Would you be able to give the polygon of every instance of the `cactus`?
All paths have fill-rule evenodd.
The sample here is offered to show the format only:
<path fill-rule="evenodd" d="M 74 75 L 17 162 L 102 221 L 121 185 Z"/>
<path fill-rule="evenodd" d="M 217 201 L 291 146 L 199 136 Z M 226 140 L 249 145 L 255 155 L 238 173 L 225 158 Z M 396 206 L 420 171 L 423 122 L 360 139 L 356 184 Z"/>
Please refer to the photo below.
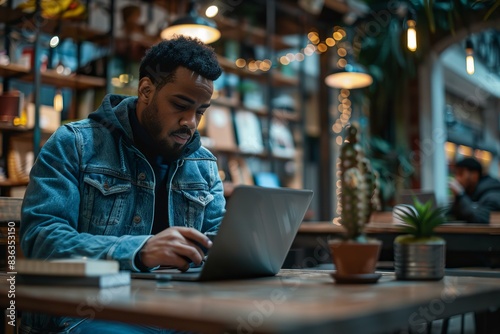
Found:
<path fill-rule="evenodd" d="M 368 223 L 372 211 L 378 209 L 380 205 L 378 195 L 377 177 L 376 173 L 372 170 L 370 162 L 365 156 L 362 148 L 358 141 L 357 135 L 358 131 L 356 127 L 352 125 L 346 129 L 347 133 L 346 139 L 342 147 L 339 159 L 337 165 L 338 175 L 340 179 L 340 189 L 338 189 L 339 201 L 337 212 L 340 213 L 340 223 L 346 230 L 346 238 L 352 240 L 361 241 L 365 241 L 364 226 Z"/>

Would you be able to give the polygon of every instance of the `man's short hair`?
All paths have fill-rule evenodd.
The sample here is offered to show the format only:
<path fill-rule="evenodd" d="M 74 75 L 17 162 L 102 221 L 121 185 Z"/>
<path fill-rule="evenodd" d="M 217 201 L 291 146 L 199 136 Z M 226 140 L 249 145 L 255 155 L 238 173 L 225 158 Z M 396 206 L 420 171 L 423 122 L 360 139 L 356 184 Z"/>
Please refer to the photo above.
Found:
<path fill-rule="evenodd" d="M 172 39 L 162 41 L 148 49 L 145 55 L 141 61 L 139 72 L 139 80 L 147 76 L 157 88 L 161 88 L 167 83 L 175 80 L 174 75 L 177 68 L 181 66 L 193 71 L 207 79 L 214 81 L 222 74 L 222 70 L 218 62 L 218 60 L 213 48 L 205 44 L 198 39 L 179 35 Z"/>
<path fill-rule="evenodd" d="M 479 176 L 482 176 L 482 166 L 476 159 L 472 158 L 464 158 L 456 163 L 455 166 L 457 168 L 462 168 L 466 169 L 470 171 L 477 171 L 479 174 Z"/>

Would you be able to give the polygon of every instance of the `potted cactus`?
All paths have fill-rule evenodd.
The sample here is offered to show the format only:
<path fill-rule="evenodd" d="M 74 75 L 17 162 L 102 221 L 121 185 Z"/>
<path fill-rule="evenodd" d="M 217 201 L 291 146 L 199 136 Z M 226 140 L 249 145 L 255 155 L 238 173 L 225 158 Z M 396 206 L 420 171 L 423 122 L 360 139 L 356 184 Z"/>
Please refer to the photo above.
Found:
<path fill-rule="evenodd" d="M 369 160 L 365 158 L 363 151 L 358 142 L 356 126 L 352 125 L 346 129 L 347 133 L 346 139 L 342 147 L 337 166 L 340 187 L 337 192 L 339 199 L 337 210 L 340 215 L 336 222 L 343 226 L 345 230 L 344 239 L 329 240 L 329 246 L 336 272 L 332 275 L 337 283 L 367 283 L 376 282 L 381 274 L 375 274 L 376 264 L 379 257 L 382 241 L 368 238 L 365 233 L 364 228 L 368 222 L 373 210 L 379 207 L 377 180 L 376 174 L 371 168 Z"/>
<path fill-rule="evenodd" d="M 396 278 L 400 280 L 439 280 L 443 278 L 445 267 L 445 251 L 446 243 L 444 239 L 435 235 L 434 229 L 445 222 L 445 216 L 446 208 L 434 208 L 432 200 L 428 201 L 424 204 L 415 197 L 413 199 L 413 205 L 397 205 L 393 211 L 395 217 L 402 221 L 401 226 L 403 234 L 395 238 L 394 243 L 394 262 Z"/>

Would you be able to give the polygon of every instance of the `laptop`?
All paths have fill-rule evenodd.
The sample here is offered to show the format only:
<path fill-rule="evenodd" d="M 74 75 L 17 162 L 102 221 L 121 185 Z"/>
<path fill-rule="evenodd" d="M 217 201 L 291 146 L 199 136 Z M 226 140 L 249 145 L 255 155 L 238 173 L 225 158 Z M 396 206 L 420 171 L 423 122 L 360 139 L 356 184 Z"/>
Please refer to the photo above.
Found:
<path fill-rule="evenodd" d="M 192 268 L 185 272 L 174 269 L 167 269 L 157 270 L 150 273 L 133 273 L 132 278 L 149 278 L 195 281 L 206 281 L 253 278 L 277 275 L 282 266 L 289 250 L 313 197 L 313 191 L 287 188 L 274 188 L 240 185 L 235 188 L 226 205 L 226 213 L 220 225 L 212 246 L 202 266 L 198 268 Z"/>
<path fill-rule="evenodd" d="M 432 191 L 426 191 L 420 190 L 414 189 L 416 190 L 402 190 L 399 195 L 398 197 L 397 204 L 406 204 L 413 205 L 414 203 L 414 198 L 417 198 L 420 202 L 424 204 L 428 202 L 430 200 L 432 203 L 432 207 L 436 209 L 436 200 L 435 193 Z"/>

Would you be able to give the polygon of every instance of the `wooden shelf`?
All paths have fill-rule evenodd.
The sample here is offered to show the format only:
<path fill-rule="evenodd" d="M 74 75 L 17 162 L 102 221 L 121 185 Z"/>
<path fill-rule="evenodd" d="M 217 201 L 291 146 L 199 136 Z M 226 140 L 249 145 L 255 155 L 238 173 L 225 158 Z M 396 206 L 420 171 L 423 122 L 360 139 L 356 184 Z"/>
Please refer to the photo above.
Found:
<path fill-rule="evenodd" d="M 298 85 L 298 79 L 294 77 L 289 77 L 284 75 L 278 71 L 273 69 L 271 73 L 259 71 L 252 72 L 247 69 L 237 67 L 234 62 L 222 56 L 218 55 L 218 61 L 221 66 L 226 72 L 231 73 L 247 78 L 255 80 L 262 82 L 267 80 L 267 76 L 269 73 L 272 77 L 272 84 L 277 87 L 285 87 L 287 86 L 292 87 Z"/>
<path fill-rule="evenodd" d="M 17 64 L 11 63 L 12 64 L 4 65 L 0 65 L 0 77 L 8 78 L 17 77 L 23 77 L 30 74 L 30 70 L 27 68 L 23 66 Z"/>
<path fill-rule="evenodd" d="M 19 132 L 21 133 L 26 132 L 32 131 L 32 129 L 28 129 L 24 127 L 20 126 L 16 126 L 9 122 L 0 122 L 0 131 Z"/>
<path fill-rule="evenodd" d="M 70 88 L 79 90 L 95 88 L 106 88 L 106 79 L 102 78 L 76 74 L 72 74 L 68 76 L 58 74 L 55 70 L 48 70 L 42 73 L 42 83 L 50 85 L 57 87 L 66 88 Z"/>
<path fill-rule="evenodd" d="M 42 84 L 45 84 L 63 88 L 70 88 L 79 90 L 95 88 L 102 88 L 106 87 L 106 80 L 103 78 L 89 76 L 76 74 L 72 74 L 67 76 L 58 74 L 55 70 L 47 70 L 41 73 L 41 78 Z M 0 76 L 6 78 L 17 78 L 24 81 L 32 82 L 34 75 L 30 70 L 17 64 L 10 64 L 6 65 L 0 65 Z"/>
<path fill-rule="evenodd" d="M 273 117 L 278 118 L 276 119 L 284 120 L 292 122 L 298 122 L 302 121 L 302 117 L 300 116 L 298 112 L 291 112 L 286 110 L 278 109 L 274 109 L 273 112 Z"/>
<path fill-rule="evenodd" d="M 10 197 L 12 188 L 23 187 L 27 186 L 29 182 L 21 181 L 16 181 L 8 179 L 1 181 L 0 182 L 0 193 L 1 197 Z"/>
<path fill-rule="evenodd" d="M 216 98 L 211 100 L 211 104 L 212 103 L 215 105 L 235 108 L 239 108 L 240 106 L 240 102 L 235 98 L 229 98 L 224 96 L 220 96 Z"/>
<path fill-rule="evenodd" d="M 18 181 L 6 179 L 7 180 L 0 181 L 0 187 L 7 188 L 14 187 L 18 187 L 27 186 L 28 184 L 28 182 L 24 181 Z"/>
<path fill-rule="evenodd" d="M 245 152 L 241 151 L 239 148 L 231 149 L 226 148 L 222 149 L 217 147 L 218 146 L 211 146 L 206 148 L 215 153 L 219 154 L 236 155 L 250 157 L 257 157 L 263 159 L 267 159 L 270 157 L 269 153 L 265 151 L 261 153 L 257 153 Z"/>
<path fill-rule="evenodd" d="M 253 27 L 240 21 L 219 15 L 214 18 L 219 30 L 222 32 L 222 37 L 225 39 L 233 39 L 247 42 L 251 45 L 266 45 L 267 33 L 265 29 L 257 27 Z M 276 35 L 272 37 L 272 45 L 275 50 L 280 50 L 293 48 L 293 46 L 287 43 L 279 36 Z"/>
<path fill-rule="evenodd" d="M 261 117 L 267 117 L 269 116 L 268 112 L 267 107 L 259 108 L 249 108 L 242 105 L 237 101 L 233 99 L 230 99 L 226 97 L 219 97 L 212 100 L 212 104 L 233 108 L 236 110 L 241 110 L 250 111 Z M 298 122 L 302 121 L 302 117 L 296 112 L 292 112 L 287 110 L 279 109 L 273 109 L 273 114 L 272 116 L 281 120 L 284 120 L 292 122 Z"/>
<path fill-rule="evenodd" d="M 110 36 L 108 32 L 89 28 L 87 23 L 83 22 L 64 20 L 57 20 L 51 19 L 46 21 L 42 28 L 43 32 L 51 34 L 59 30 L 60 32 L 59 37 L 62 39 L 69 38 L 76 42 L 80 42 L 87 41 L 102 45 L 107 45 L 110 40 Z"/>
<path fill-rule="evenodd" d="M 221 154 L 237 156 L 250 157 L 254 157 L 262 159 L 268 159 L 272 158 L 277 160 L 286 161 L 292 161 L 296 158 L 294 157 L 285 157 L 277 156 L 273 154 L 266 151 L 262 153 L 256 153 L 244 152 L 237 148 L 233 149 L 220 149 L 215 146 L 211 147 L 207 146 L 207 150 L 208 149 L 215 154 Z"/>
<path fill-rule="evenodd" d="M 89 28 L 87 22 L 84 20 L 76 18 L 66 19 L 57 19 L 41 18 L 33 13 L 24 12 L 19 9 L 12 9 L 6 6 L 0 6 L 0 22 L 14 26 L 19 29 L 26 29 L 33 30 L 35 26 L 34 20 L 42 20 L 40 26 L 42 32 L 48 34 L 57 34 L 61 39 L 70 38 L 76 42 L 81 41 L 90 41 L 105 44 L 109 41 L 109 32 Z"/>
<path fill-rule="evenodd" d="M 233 108 L 236 110 L 241 110 L 250 111 L 261 117 L 267 117 L 269 116 L 268 112 L 267 107 L 259 108 L 249 108 L 241 105 L 239 101 L 225 97 L 219 97 L 212 100 L 212 104 Z M 278 109 L 274 109 L 272 116 L 278 119 L 293 122 L 298 122 L 302 121 L 302 117 L 296 112 L 291 112 L 286 110 Z"/>
<path fill-rule="evenodd" d="M 23 17 L 32 16 L 33 16 L 33 14 L 25 13 L 22 11 L 18 9 L 12 9 L 7 6 L 3 5 L 5 6 L 0 6 L 0 22 L 3 23 L 8 24 L 12 24 L 16 22 L 20 22 Z"/>

